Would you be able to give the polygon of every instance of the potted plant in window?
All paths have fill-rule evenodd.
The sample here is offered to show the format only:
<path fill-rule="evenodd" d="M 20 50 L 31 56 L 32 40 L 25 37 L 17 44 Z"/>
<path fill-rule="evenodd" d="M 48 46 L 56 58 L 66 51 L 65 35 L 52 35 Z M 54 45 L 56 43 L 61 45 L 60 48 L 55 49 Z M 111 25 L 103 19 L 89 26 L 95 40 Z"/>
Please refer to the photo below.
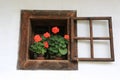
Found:
<path fill-rule="evenodd" d="M 62 56 L 66 55 L 68 52 L 68 47 L 69 35 L 65 34 L 67 35 L 64 35 L 64 37 L 60 35 L 56 34 L 61 30 L 56 26 L 52 28 L 53 35 L 51 35 L 51 36 L 48 40 L 49 45 L 48 52 L 49 53 L 51 58 L 60 59 L 62 59 Z"/>
<path fill-rule="evenodd" d="M 50 36 L 50 34 L 46 32 L 47 33 L 43 33 L 45 34 L 41 36 L 38 34 L 34 36 L 34 42 L 30 47 L 30 52 L 31 50 L 34 54 L 35 57 L 36 55 L 37 59 L 45 59 L 44 56 L 47 51 L 47 50 L 49 46 L 47 40 Z"/>
<path fill-rule="evenodd" d="M 56 34 L 59 33 L 60 29 L 56 26 L 52 28 L 52 33 L 54 33 L 50 35 L 50 33 L 48 32 L 44 33 L 41 37 L 39 34 L 36 34 L 34 37 L 34 42 L 30 47 L 30 51 L 32 51 L 37 58 L 38 59 L 45 59 L 45 57 L 48 59 L 62 59 L 62 56 L 65 56 L 68 52 L 68 47 L 69 35 L 67 35 L 67 34 L 63 36 Z M 46 57 L 45 55 L 46 53 Z"/>

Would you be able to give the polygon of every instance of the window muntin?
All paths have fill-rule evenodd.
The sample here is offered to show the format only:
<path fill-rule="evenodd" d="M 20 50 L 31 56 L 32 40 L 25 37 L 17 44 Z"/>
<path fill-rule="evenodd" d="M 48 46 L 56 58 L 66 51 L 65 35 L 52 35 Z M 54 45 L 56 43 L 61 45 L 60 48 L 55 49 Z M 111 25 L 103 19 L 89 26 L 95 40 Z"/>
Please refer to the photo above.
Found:
<path fill-rule="evenodd" d="M 112 28 L 112 24 L 111 17 L 78 17 L 76 18 L 72 18 L 71 21 L 71 30 L 72 34 L 71 35 L 72 51 L 71 56 L 72 60 L 87 61 L 114 61 L 114 56 L 113 43 Z M 84 49 L 81 50 L 81 48 L 79 46 L 81 46 L 79 41 L 81 41 L 81 40 L 85 42 L 86 40 L 90 42 L 89 44 L 88 42 L 84 43 L 91 46 L 90 47 L 90 54 L 87 54 L 87 56 L 84 55 L 84 53 L 85 52 L 84 50 L 86 50 L 88 51 L 89 50 L 88 47 L 89 49 L 88 45 L 85 49 L 84 47 L 86 46 L 84 45 L 82 48 L 84 48 Z M 80 28 L 84 27 L 87 31 L 84 32 L 85 31 L 78 32 L 79 26 L 80 26 L 80 27 Z M 105 51 L 103 54 L 101 50 L 101 54 L 97 52 L 101 49 L 102 49 Z M 83 53 L 78 53 L 82 50 L 84 51 L 84 52 Z M 78 55 L 78 59 L 77 60 L 76 55 Z M 76 25 L 78 22 L 79 24 L 76 27 Z M 82 57 L 79 57 L 79 55 L 82 55 Z M 107 46 L 105 42 L 107 41 Z M 83 35 L 81 33 L 83 32 Z M 104 47 L 101 47 L 102 45 Z M 99 47 L 101 48 L 97 49 Z M 105 34 L 102 33 L 104 32 Z M 87 33 L 87 37 L 86 35 Z M 78 51 L 77 53 L 77 49 Z M 79 23 L 80 22 L 82 23 Z M 81 26 L 80 25 L 82 25 L 82 26 Z"/>

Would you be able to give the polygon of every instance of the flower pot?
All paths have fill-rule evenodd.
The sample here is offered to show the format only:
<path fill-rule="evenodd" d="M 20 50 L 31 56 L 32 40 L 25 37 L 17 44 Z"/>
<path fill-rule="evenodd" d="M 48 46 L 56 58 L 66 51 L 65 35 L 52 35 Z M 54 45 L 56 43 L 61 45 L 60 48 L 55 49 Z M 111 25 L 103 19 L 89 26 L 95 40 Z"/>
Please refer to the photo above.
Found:
<path fill-rule="evenodd" d="M 37 60 L 45 60 L 45 58 L 43 57 L 37 57 Z"/>
<path fill-rule="evenodd" d="M 45 60 L 45 57 L 43 55 L 39 55 L 37 58 L 37 60 Z"/>
<path fill-rule="evenodd" d="M 49 59 L 50 58 L 52 60 L 53 60 L 57 57 L 54 55 L 50 55 Z"/>
<path fill-rule="evenodd" d="M 55 60 L 63 60 L 63 58 L 61 57 L 56 57 Z"/>

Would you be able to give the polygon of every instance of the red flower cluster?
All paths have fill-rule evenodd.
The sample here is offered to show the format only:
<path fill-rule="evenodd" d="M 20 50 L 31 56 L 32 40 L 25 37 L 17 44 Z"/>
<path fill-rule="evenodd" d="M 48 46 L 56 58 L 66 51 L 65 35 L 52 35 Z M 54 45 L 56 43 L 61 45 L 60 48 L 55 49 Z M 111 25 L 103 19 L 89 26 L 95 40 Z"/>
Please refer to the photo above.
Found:
<path fill-rule="evenodd" d="M 39 36 L 41 35 L 38 35 L 38 34 L 34 36 L 34 40 L 35 42 L 39 42 L 43 39 Z M 45 48 L 48 48 L 49 46 L 48 42 L 46 41 L 44 42 L 43 43 Z M 48 38 L 49 36 L 50 38 L 50 35 L 47 31 L 44 35 L 44 37 Z"/>
<path fill-rule="evenodd" d="M 60 55 L 58 56 L 60 56 L 64 55 L 68 53 L 68 49 L 67 51 L 68 48 L 67 47 L 69 43 L 68 44 L 69 39 L 69 35 L 67 34 L 66 34 L 63 36 L 58 34 L 60 30 L 61 29 L 57 26 L 54 26 L 53 28 L 52 26 L 51 33 L 52 31 L 51 35 L 49 32 L 45 32 L 43 35 L 37 34 L 34 36 L 34 43 L 30 46 L 30 50 L 36 53 L 39 53 L 43 55 L 46 53 L 52 53 L 56 56 Z M 59 45 L 63 45 L 64 42 L 64 45 L 66 45 L 66 47 L 63 47 L 61 50 L 61 46 L 56 47 L 56 43 L 61 44 Z M 62 43 L 58 40 L 61 40 L 63 43 Z M 58 53 L 58 54 L 55 53 L 59 52 Z"/>
<path fill-rule="evenodd" d="M 50 37 L 50 33 L 47 32 L 43 34 L 45 38 L 49 38 Z"/>
<path fill-rule="evenodd" d="M 45 48 L 48 48 L 49 46 L 48 42 L 46 41 L 43 43 Z"/>
<path fill-rule="evenodd" d="M 69 40 L 69 35 L 64 35 L 64 38 L 67 40 Z"/>
<path fill-rule="evenodd" d="M 34 40 L 35 42 L 39 42 L 43 40 L 42 39 L 40 35 L 38 34 L 34 36 Z M 59 32 L 59 28 L 56 26 L 52 28 L 52 32 L 55 34 Z M 46 38 L 49 38 L 51 36 L 49 32 L 47 32 L 42 35 Z M 48 42 L 46 41 L 43 42 L 45 48 L 48 48 L 49 46 Z M 69 35 L 65 34 L 67 35 L 64 35 L 64 38 L 67 40 L 69 40 Z"/>
<path fill-rule="evenodd" d="M 38 35 L 38 34 L 34 36 L 34 41 L 37 42 L 41 41 L 43 39 L 39 36 L 41 35 Z"/>
<path fill-rule="evenodd" d="M 52 28 L 52 32 L 55 34 L 59 32 L 59 28 L 56 26 Z"/>

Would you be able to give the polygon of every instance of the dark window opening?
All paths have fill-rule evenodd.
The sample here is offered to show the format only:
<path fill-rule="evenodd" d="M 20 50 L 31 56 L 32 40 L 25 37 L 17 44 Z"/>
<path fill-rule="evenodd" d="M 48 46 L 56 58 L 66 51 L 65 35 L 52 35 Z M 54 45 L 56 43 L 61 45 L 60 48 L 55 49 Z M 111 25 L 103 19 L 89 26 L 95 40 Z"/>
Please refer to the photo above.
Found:
<path fill-rule="evenodd" d="M 34 40 L 33 39 L 36 34 L 42 35 L 46 32 L 48 32 L 52 35 L 53 35 L 52 30 L 52 28 L 56 26 L 60 29 L 59 33 L 56 34 L 59 35 L 64 36 L 65 34 L 69 34 L 67 28 L 68 30 L 68 19 L 66 18 L 61 19 L 57 18 L 59 19 L 55 19 L 49 18 L 51 19 L 47 18 L 49 19 L 30 19 L 30 23 L 32 31 L 31 29 L 31 33 L 33 33 L 29 35 L 31 35 L 30 45 L 34 43 Z M 35 60 L 37 59 L 35 58 L 39 55 L 35 55 L 32 51 L 29 51 L 29 58 Z M 50 59 L 50 55 L 49 57 L 48 53 L 49 55 L 48 51 L 47 51 L 44 56 L 44 57 L 48 58 L 44 60 L 56 60 L 54 59 Z M 67 60 L 68 58 L 68 54 L 65 55 L 61 57 L 63 57 L 63 60 Z M 54 55 L 53 57 L 55 57 Z"/>

